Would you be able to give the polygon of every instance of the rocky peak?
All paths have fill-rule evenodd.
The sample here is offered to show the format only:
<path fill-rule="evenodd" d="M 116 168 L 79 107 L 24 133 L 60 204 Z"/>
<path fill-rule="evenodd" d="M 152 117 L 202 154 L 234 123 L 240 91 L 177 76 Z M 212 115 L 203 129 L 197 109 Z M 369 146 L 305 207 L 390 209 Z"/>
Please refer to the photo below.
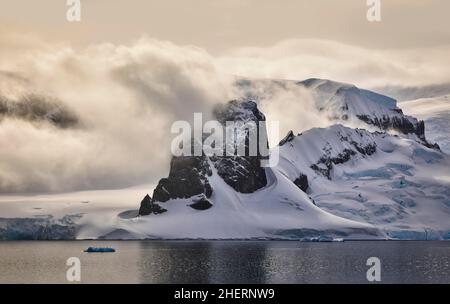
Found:
<path fill-rule="evenodd" d="M 246 193 L 251 193 L 267 185 L 265 170 L 261 165 L 262 155 L 258 145 L 256 156 L 241 156 L 236 153 L 232 155 L 226 155 L 225 150 L 222 155 L 208 156 L 181 156 L 172 158 L 168 177 L 160 180 L 153 193 L 153 200 L 146 196 L 141 204 L 140 215 L 153 213 L 158 202 L 163 203 L 172 199 L 183 198 L 192 199 L 191 208 L 198 210 L 206 210 L 214 205 L 208 199 L 214 193 L 208 179 L 213 173 L 211 165 L 217 170 L 217 174 L 229 185 L 239 192 Z M 242 122 L 245 124 L 233 126 L 245 130 L 236 130 L 244 136 L 240 140 L 245 146 L 246 155 L 248 155 L 250 134 L 255 132 L 259 142 L 260 134 L 266 130 L 260 130 L 259 121 L 265 121 L 265 117 L 259 110 L 256 103 L 252 100 L 233 100 L 225 104 L 217 106 L 214 110 L 215 117 L 225 128 L 227 122 Z M 248 122 L 254 122 L 253 126 L 244 125 Z"/>
<path fill-rule="evenodd" d="M 209 199 L 212 193 L 212 188 L 209 183 L 207 177 L 213 175 L 207 159 L 205 156 L 181 156 L 181 157 L 172 157 L 169 176 L 160 180 L 154 191 L 153 196 L 154 201 L 165 202 L 171 199 L 182 198 L 187 198 L 204 193 Z"/>
<path fill-rule="evenodd" d="M 217 106 L 213 111 L 215 117 L 220 123 L 224 125 L 228 121 L 244 121 L 242 122 L 249 121 L 257 122 L 266 120 L 264 114 L 260 112 L 255 101 L 251 99 L 243 99 L 239 100 L 233 100 L 225 104 L 221 104 Z"/>
<path fill-rule="evenodd" d="M 279 146 L 282 146 L 289 142 L 291 142 L 295 137 L 295 136 L 292 130 L 290 130 L 286 136 L 280 141 Z"/>
<path fill-rule="evenodd" d="M 162 213 L 166 212 L 167 210 L 163 208 L 152 200 L 150 196 L 147 194 L 141 202 L 139 211 L 139 215 L 159 214 Z"/>
<path fill-rule="evenodd" d="M 225 182 L 239 192 L 246 193 L 251 193 L 263 187 L 267 184 L 267 180 L 265 170 L 261 165 L 261 160 L 265 157 L 260 151 L 259 141 L 268 136 L 262 137 L 262 132 L 266 132 L 264 124 L 264 130 L 260 129 L 259 123 L 265 121 L 265 116 L 259 110 L 256 103 L 252 100 L 245 99 L 241 100 L 234 100 L 224 105 L 221 105 L 214 110 L 214 115 L 221 124 L 225 126 L 227 121 L 238 122 L 255 122 L 253 129 L 251 126 L 246 130 L 239 130 L 246 137 L 240 141 L 245 147 L 246 156 L 234 155 L 216 156 L 211 158 L 219 176 L 221 176 Z M 250 137 L 252 132 L 256 133 L 257 143 L 257 152 L 255 156 L 248 156 L 250 149 L 249 145 Z M 268 143 L 266 138 L 265 148 L 268 148 Z M 240 128 L 245 128 L 249 126 L 243 126 Z"/>
<path fill-rule="evenodd" d="M 293 86 L 298 86 L 306 89 L 311 95 L 317 109 L 330 119 L 343 124 L 353 119 L 359 120 L 368 125 L 374 126 L 382 131 L 388 131 L 393 130 L 406 135 L 413 135 L 417 136 L 417 141 L 429 147 L 437 148 L 437 146 L 429 144 L 425 138 L 424 126 L 423 122 L 413 117 L 405 115 L 398 106 L 396 100 L 392 98 L 372 91 L 359 88 L 355 85 L 323 79 L 312 78 L 302 81 L 256 79 L 258 80 L 242 79 L 237 81 L 235 85 L 237 89 L 243 96 L 247 96 L 257 100 L 270 100 L 277 91 L 291 91 Z"/>

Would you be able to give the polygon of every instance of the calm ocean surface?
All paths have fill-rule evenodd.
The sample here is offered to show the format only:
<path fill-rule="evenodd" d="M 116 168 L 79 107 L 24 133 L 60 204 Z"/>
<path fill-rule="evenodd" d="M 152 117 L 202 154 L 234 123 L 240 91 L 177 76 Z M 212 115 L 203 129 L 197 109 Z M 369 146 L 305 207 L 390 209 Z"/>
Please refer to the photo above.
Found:
<path fill-rule="evenodd" d="M 23 241 L 11 242 L 0 242 L 0 283 L 66 283 L 66 260 L 70 257 L 78 257 L 81 262 L 81 283 L 367 283 L 366 276 L 366 262 L 369 257 L 378 257 L 381 261 L 381 283 L 450 283 L 450 242 L 390 241 L 366 241 L 335 243 L 310 243 L 271 241 L 48 241 Z M 84 253 L 83 250 L 89 246 L 110 246 L 116 249 L 117 253 Z"/>

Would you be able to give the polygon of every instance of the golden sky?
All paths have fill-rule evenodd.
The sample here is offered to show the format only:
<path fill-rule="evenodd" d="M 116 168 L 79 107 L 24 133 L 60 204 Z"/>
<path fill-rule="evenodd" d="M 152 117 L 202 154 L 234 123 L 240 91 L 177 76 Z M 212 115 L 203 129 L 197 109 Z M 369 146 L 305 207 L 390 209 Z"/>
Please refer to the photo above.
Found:
<path fill-rule="evenodd" d="M 394 48 L 427 47 L 450 43 L 450 0 L 382 0 L 382 23 L 369 23 L 366 19 L 366 0 L 226 0 L 82 0 L 82 23 L 70 23 L 66 21 L 66 0 L 0 0 L 0 26 L 3 30 L 29 32 L 47 40 L 66 41 L 76 46 L 102 42 L 127 43 L 145 34 L 153 38 L 172 41 L 177 44 L 193 44 L 214 53 L 237 47 L 248 46 L 269 46 L 286 39 L 310 38 L 333 40 L 353 45 L 372 48 Z"/>

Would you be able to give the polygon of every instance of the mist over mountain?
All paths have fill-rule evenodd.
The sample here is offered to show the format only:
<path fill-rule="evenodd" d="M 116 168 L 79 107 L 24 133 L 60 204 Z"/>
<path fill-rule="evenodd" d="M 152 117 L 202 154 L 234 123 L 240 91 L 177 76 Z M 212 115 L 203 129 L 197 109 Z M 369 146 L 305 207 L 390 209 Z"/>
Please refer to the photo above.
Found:
<path fill-rule="evenodd" d="M 53 153 L 48 161 L 60 160 L 47 167 L 33 167 L 37 175 L 28 175 L 26 165 L 23 172 L 8 170 L 8 166 L 17 168 L 17 161 L 3 162 L 2 188 L 22 191 L 33 189 L 73 189 L 73 180 L 78 181 L 77 187 L 88 187 L 133 181 L 127 172 L 138 169 L 139 175 L 159 176 L 159 181 L 133 210 L 118 213 L 88 208 L 83 214 L 57 211 L 61 218 L 50 217 L 36 221 L 26 221 L 26 227 L 20 228 L 24 219 L 4 218 L 0 230 L 2 238 L 10 237 L 63 239 L 68 238 L 155 238 L 174 239 L 187 238 L 226 239 L 290 239 L 339 238 L 449 239 L 449 174 L 450 158 L 434 141 L 438 138 L 427 134 L 426 123 L 404 112 L 395 99 L 350 84 L 315 78 L 300 81 L 239 78 L 231 78 L 222 83 L 226 95 L 238 98 L 230 102 L 209 97 L 209 84 L 204 87 L 205 94 L 200 100 L 197 92 L 190 107 L 222 122 L 230 120 L 264 122 L 274 118 L 280 120 L 285 138 L 279 141 L 269 138 L 270 147 L 279 148 L 279 163 L 274 167 L 262 167 L 258 157 L 228 156 L 222 157 L 190 156 L 172 157 L 159 146 L 155 149 L 154 140 L 143 141 L 156 127 L 160 128 L 160 145 L 170 140 L 168 124 L 175 117 L 189 119 L 190 114 L 179 110 L 176 117 L 169 108 L 179 97 L 169 98 L 174 92 L 158 91 L 154 82 L 142 82 L 141 77 L 155 76 L 142 69 L 142 74 L 134 74 L 122 66 L 111 73 L 109 64 L 106 70 L 115 83 L 124 84 L 117 92 L 130 88 L 139 98 L 132 98 L 124 105 L 121 100 L 109 99 L 104 103 L 81 103 L 67 111 L 73 115 L 73 123 L 60 128 L 50 114 L 59 113 L 73 96 L 58 93 L 59 99 L 27 99 L 20 91 L 24 86 L 14 78 L 17 89 L 4 94 L 0 139 L 10 132 L 36 141 L 45 132 L 52 140 L 42 142 L 36 153 L 43 153 L 44 142 Z M 163 106 L 156 103 L 148 107 L 147 96 L 169 96 Z M 22 155 L 5 150 L 0 157 L 27 159 Z M 73 171 L 47 171 L 61 169 L 61 163 L 74 164 Z M 188 76 L 180 84 L 180 97 L 190 91 L 185 82 Z M 103 143 L 110 137 L 109 145 L 100 146 L 84 141 L 88 138 Z M 167 113 L 168 117 L 160 121 L 157 112 L 148 112 L 156 107 L 160 113 Z M 48 234 L 34 234 L 49 226 L 56 227 Z M 69 142 L 79 145 L 78 149 L 66 150 Z M 23 133 L 24 129 L 34 130 L 35 136 Z M 128 150 L 110 150 L 127 144 Z M 143 158 L 128 160 L 137 154 Z M 42 178 L 42 172 L 47 172 L 48 177 Z M 110 121 L 111 116 L 122 120 Z M 80 151 L 87 153 L 80 159 Z M 67 181 L 67 188 L 60 185 Z"/>
<path fill-rule="evenodd" d="M 256 103 L 271 98 L 276 90 L 300 86 L 312 91 L 318 112 L 337 123 L 325 128 L 313 128 L 296 135 L 291 130 L 279 144 L 279 163 L 273 168 L 261 168 L 251 157 L 229 156 L 226 165 L 218 165 L 216 157 L 181 156 L 172 158 L 169 177 L 161 179 L 151 197 L 147 195 L 140 205 L 140 217 L 134 220 L 123 219 L 117 224 L 122 238 L 270 238 L 305 239 L 323 237 L 331 239 L 339 238 L 449 239 L 448 221 L 450 217 L 448 169 L 450 165 L 450 156 L 442 152 L 437 144 L 431 144 L 425 136 L 424 122 L 403 114 L 392 98 L 346 84 L 320 79 L 311 79 L 297 82 L 277 80 L 255 80 L 243 79 L 235 84 L 244 96 L 240 102 L 229 102 L 227 111 L 229 120 L 253 119 L 266 120 L 263 114 L 254 116 Z M 365 129 L 344 126 L 347 122 L 358 121 Z"/>
<path fill-rule="evenodd" d="M 210 113 L 214 105 L 228 99 L 228 77 L 219 75 L 211 57 L 205 51 L 192 47 L 181 47 L 170 43 L 144 38 L 129 46 L 98 45 L 79 51 L 64 45 L 51 46 L 30 43 L 34 46 L 14 52 L 14 44 L 9 43 L 0 51 L 5 53 L 0 60 L 0 111 L 0 193 L 37 193 L 60 192 L 88 189 L 120 188 L 151 182 L 165 172 L 170 160 L 171 124 L 177 120 L 192 120 L 194 112 Z"/>
<path fill-rule="evenodd" d="M 438 97 L 450 94 L 450 83 L 444 83 L 442 84 L 436 84 L 424 86 L 389 86 L 379 87 L 373 88 L 373 90 L 382 94 L 393 97 L 399 101 L 415 100 L 417 99 Z"/>
<path fill-rule="evenodd" d="M 0 36 L 0 97 L 0 145 L 0 193 L 43 193 L 93 189 L 118 188 L 147 183 L 157 183 L 160 177 L 166 174 L 170 163 L 170 125 L 178 119 L 192 121 L 192 112 L 203 112 L 205 120 L 211 118 L 213 106 L 244 96 L 235 81 L 244 78 L 252 79 L 255 91 L 271 91 L 258 101 L 258 106 L 270 121 L 280 121 L 281 137 L 290 130 L 301 132 L 316 127 L 328 127 L 336 122 L 333 112 L 345 104 L 336 100 L 321 109 L 318 103 L 318 89 L 296 84 L 313 76 L 347 81 L 360 87 L 372 87 L 390 83 L 403 86 L 443 82 L 448 78 L 447 69 L 440 68 L 448 58 L 447 46 L 435 50 L 411 50 L 407 52 L 369 50 L 331 41 L 304 39 L 293 39 L 277 43 L 271 47 L 244 47 L 230 50 L 220 55 L 213 55 L 198 47 L 176 45 L 170 42 L 144 37 L 128 45 L 98 44 L 83 48 L 76 48 L 64 43 L 48 43 L 32 35 L 10 34 Z M 384 121 L 382 117 L 367 117 L 368 124 L 354 115 L 364 115 L 363 103 L 351 103 L 358 108 L 349 109 L 346 125 L 377 130 L 394 126 L 419 131 L 420 127 L 413 121 Z M 364 91 L 345 86 L 336 97 L 342 101 L 344 95 L 364 96 Z M 415 59 L 432 58 L 413 71 L 408 68 Z M 282 81 L 282 86 L 276 81 L 259 82 L 260 77 L 288 79 L 298 79 L 298 81 Z M 269 145 L 276 144 L 280 139 L 269 139 Z M 374 95 L 363 97 L 369 102 Z"/>
<path fill-rule="evenodd" d="M 439 144 L 441 150 L 450 155 L 450 95 L 445 95 L 443 96 L 428 98 L 422 98 L 414 100 L 411 100 L 400 103 L 400 106 L 409 114 L 417 117 L 425 121 L 425 134 L 428 139 Z"/>

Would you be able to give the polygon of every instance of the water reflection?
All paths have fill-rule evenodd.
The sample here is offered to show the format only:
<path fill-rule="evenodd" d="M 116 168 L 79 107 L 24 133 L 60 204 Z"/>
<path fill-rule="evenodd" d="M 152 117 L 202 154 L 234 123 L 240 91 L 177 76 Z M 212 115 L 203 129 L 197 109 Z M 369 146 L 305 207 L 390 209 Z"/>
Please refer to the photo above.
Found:
<path fill-rule="evenodd" d="M 246 283 L 250 282 L 257 283 L 266 283 L 265 279 L 268 267 L 267 260 L 265 255 L 266 247 L 263 243 L 257 243 L 251 246 L 244 242 L 183 242 L 141 242 L 141 255 L 138 262 L 138 266 L 140 269 L 140 278 L 142 283 L 198 283 Z"/>
<path fill-rule="evenodd" d="M 140 270 L 140 282 L 145 283 L 204 283 L 208 282 L 208 271 L 206 263 L 209 259 L 211 243 L 205 242 L 146 242 L 144 241 L 139 243 L 140 249 L 140 255 L 137 262 L 138 267 Z"/>
<path fill-rule="evenodd" d="M 66 283 L 66 259 L 70 257 L 79 257 L 82 265 L 82 283 L 366 283 L 367 259 L 374 256 L 381 260 L 381 272 L 382 283 L 450 283 L 450 242 L 363 242 L 321 243 L 234 241 L 110 241 L 48 242 L 0 242 L 0 283 Z M 88 246 L 108 246 L 116 248 L 118 252 L 111 254 L 88 254 L 81 251 Z"/>
<path fill-rule="evenodd" d="M 140 243 L 140 255 L 138 259 L 139 278 L 141 283 L 366 283 L 367 259 L 372 256 L 379 257 L 382 263 L 382 283 L 426 283 L 431 282 L 450 283 L 450 243 L 440 242 L 367 242 L 321 243 L 224 241 L 202 242 L 145 242 Z"/>

